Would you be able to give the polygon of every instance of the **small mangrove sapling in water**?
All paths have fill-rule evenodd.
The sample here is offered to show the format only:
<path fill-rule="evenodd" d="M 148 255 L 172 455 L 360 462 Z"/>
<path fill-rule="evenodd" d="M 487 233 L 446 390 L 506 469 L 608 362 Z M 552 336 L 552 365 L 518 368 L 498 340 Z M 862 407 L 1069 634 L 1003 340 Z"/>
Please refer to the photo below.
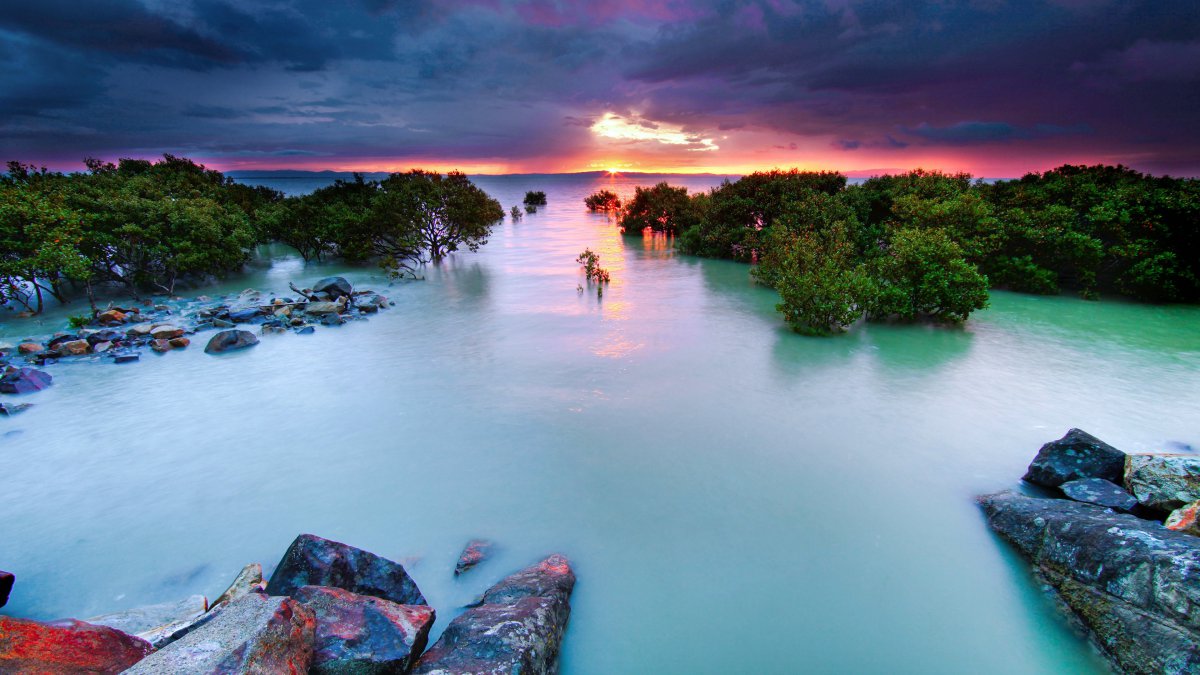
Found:
<path fill-rule="evenodd" d="M 516 222 L 517 221 L 521 220 L 523 214 L 522 213 L 519 207 L 514 205 L 511 209 L 510 213 L 512 221 Z"/>
<path fill-rule="evenodd" d="M 603 292 L 603 286 L 610 282 L 610 273 L 605 269 L 599 266 L 600 256 L 588 248 L 577 257 L 576 261 L 584 266 L 585 276 L 589 284 L 595 282 L 597 289 L 597 296 L 602 298 Z"/>

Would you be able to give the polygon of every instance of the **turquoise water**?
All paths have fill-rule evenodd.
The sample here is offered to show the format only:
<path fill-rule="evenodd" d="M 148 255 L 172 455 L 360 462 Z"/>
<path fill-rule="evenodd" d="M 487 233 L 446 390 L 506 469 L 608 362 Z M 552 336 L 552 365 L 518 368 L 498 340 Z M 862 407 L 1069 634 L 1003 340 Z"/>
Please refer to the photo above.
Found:
<path fill-rule="evenodd" d="M 1131 452 L 1200 441 L 1200 310 L 999 294 L 962 329 L 871 325 L 834 340 L 799 337 L 784 328 L 771 291 L 752 285 L 745 265 L 678 256 L 663 237 L 622 237 L 604 216 L 585 213 L 581 197 L 610 183 L 628 192 L 628 180 L 589 177 L 482 178 L 477 181 L 509 208 L 530 188 L 548 191 L 550 206 L 500 228 L 479 254 L 458 255 L 419 281 L 387 289 L 397 306 L 366 321 L 305 336 L 268 336 L 254 349 L 216 359 L 196 346 L 126 366 L 83 362 L 52 365 L 55 386 L 26 398 L 35 408 L 0 422 L 0 566 L 19 576 L 7 613 L 45 618 L 92 615 L 199 592 L 215 597 L 247 561 L 274 564 L 297 532 L 314 532 L 404 561 L 439 614 L 438 629 L 498 577 L 556 550 L 571 557 L 579 576 L 562 662 L 563 673 L 829 672 L 1010 673 L 1101 672 L 1104 666 L 1059 620 L 1016 557 L 987 531 L 971 497 L 1015 485 L 1038 446 L 1077 425 Z M 270 248 L 248 275 L 207 294 L 251 287 L 285 293 L 287 283 L 337 272 L 366 287 L 387 285 L 369 268 L 309 267 L 280 248 Z M 451 573 L 461 545 L 479 535 L 499 542 L 498 556 L 457 581 Z M 583 279 L 573 258 L 589 246 L 614 277 L 602 299 L 576 289 Z M 43 320 L 0 323 L 4 339 L 54 330 L 65 310 Z M 693 178 L 694 189 L 716 179 Z"/>

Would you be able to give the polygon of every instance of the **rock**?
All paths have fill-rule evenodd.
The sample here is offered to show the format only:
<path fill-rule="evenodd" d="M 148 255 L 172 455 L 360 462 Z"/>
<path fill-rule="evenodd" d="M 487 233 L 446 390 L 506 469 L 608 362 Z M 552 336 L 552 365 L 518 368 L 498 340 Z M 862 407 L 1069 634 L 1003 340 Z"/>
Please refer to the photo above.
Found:
<path fill-rule="evenodd" d="M 273 312 L 273 316 L 281 318 L 288 317 L 291 315 L 292 309 L 290 306 L 283 306 Z"/>
<path fill-rule="evenodd" d="M 127 318 L 126 314 L 116 309 L 109 309 L 97 315 L 96 320 L 100 325 L 115 325 L 124 323 Z"/>
<path fill-rule="evenodd" d="M 58 344 L 56 350 L 59 355 L 64 356 L 75 356 L 87 354 L 91 346 L 86 339 L 81 339 L 77 340 L 67 341 Z"/>
<path fill-rule="evenodd" d="M 230 328 L 236 325 L 232 322 L 224 319 L 214 318 L 211 323 L 214 328 Z"/>
<path fill-rule="evenodd" d="M 127 333 L 139 336 L 145 336 L 150 335 L 154 327 L 154 325 L 150 323 L 141 323 L 132 326 L 128 329 Z"/>
<path fill-rule="evenodd" d="M 303 586 L 331 586 L 360 594 L 383 598 L 400 604 L 425 605 L 425 599 L 414 582 L 400 564 L 355 547 L 303 533 L 293 541 L 272 575 L 266 590 L 269 595 L 289 595 Z"/>
<path fill-rule="evenodd" d="M 28 367 L 22 368 L 8 367 L 0 378 L 0 393 L 13 394 L 24 394 L 42 390 L 52 385 L 52 376 L 47 373 Z"/>
<path fill-rule="evenodd" d="M 221 353 L 246 348 L 258 344 L 258 338 L 252 333 L 241 330 L 224 330 L 214 335 L 209 341 L 205 348 L 206 353 Z"/>
<path fill-rule="evenodd" d="M 1151 455 L 1130 455 L 1125 465 L 1125 486 L 1142 505 L 1163 511 L 1172 511 L 1200 498 L 1200 456 L 1177 454 L 1155 454 Z"/>
<path fill-rule="evenodd" d="M 310 325 L 305 326 L 301 326 L 295 330 L 296 334 L 303 335 L 310 335 L 315 333 L 315 328 Z"/>
<path fill-rule="evenodd" d="M 232 583 L 211 605 L 214 609 L 222 605 L 231 603 L 251 593 L 265 592 L 266 585 L 263 579 L 261 563 L 250 563 L 243 568 Z"/>
<path fill-rule="evenodd" d="M 90 334 L 86 337 L 87 342 L 93 346 L 102 342 L 117 342 L 125 339 L 126 334 L 120 331 L 109 329 L 103 329 Z"/>
<path fill-rule="evenodd" d="M 1079 429 L 1070 429 L 1063 438 L 1043 445 L 1038 454 L 1028 468 L 1023 480 L 1048 487 L 1057 487 L 1065 482 L 1082 478 L 1101 478 L 1116 483 L 1121 482 L 1124 468 L 1125 454 Z"/>
<path fill-rule="evenodd" d="M 36 365 L 41 366 L 45 366 L 52 365 L 58 362 L 58 358 L 46 352 L 34 355 L 33 359 Z"/>
<path fill-rule="evenodd" d="M 404 605 L 380 598 L 355 593 L 339 588 L 306 585 L 295 592 L 292 596 L 313 611 L 317 620 L 314 656 L 311 673 L 406 673 L 424 650 L 435 618 L 435 611 L 427 606 Z"/>
<path fill-rule="evenodd" d="M 1172 512 L 1167 518 L 1165 522 L 1165 528 L 1172 530 L 1200 536 L 1200 501 L 1195 501 Z"/>
<path fill-rule="evenodd" d="M 340 304 L 336 302 L 309 302 L 304 310 L 308 314 L 317 316 L 331 314 L 337 314 L 344 310 L 344 304 Z"/>
<path fill-rule="evenodd" d="M 1128 511 L 1138 504 L 1137 499 L 1116 484 L 1101 478 L 1088 478 L 1070 481 L 1061 485 L 1061 489 L 1066 496 L 1076 501 L 1094 504 L 1114 509 L 1120 511 Z"/>
<path fill-rule="evenodd" d="M 338 326 L 346 324 L 346 319 L 337 314 L 329 314 L 322 317 L 320 320 L 321 325 L 328 326 Z"/>
<path fill-rule="evenodd" d="M 176 337 L 169 340 L 170 346 L 174 348 L 187 348 L 190 344 L 190 338 L 179 336 L 181 337 Z"/>
<path fill-rule="evenodd" d="M 94 344 L 92 348 L 93 353 L 100 354 L 109 351 L 112 347 L 114 343 L 105 341 Z"/>
<path fill-rule="evenodd" d="M 558 652 L 570 612 L 569 597 L 576 580 L 567 560 L 561 555 L 552 555 L 543 561 L 502 580 L 484 594 L 480 605 L 468 610 L 453 620 L 436 643 L 419 660 L 414 673 L 517 673 L 528 675 L 556 673 Z"/>
<path fill-rule="evenodd" d="M 1005 492 L 979 498 L 990 526 L 1032 562 L 1037 576 L 1056 591 L 1059 599 L 1092 633 L 1097 645 L 1121 671 L 1132 673 L 1200 673 L 1200 538 L 1169 530 L 1156 522 L 1114 512 L 1096 505 L 1058 499 L 1041 499 Z"/>
<path fill-rule="evenodd" d="M 18 345 L 17 349 L 18 353 L 23 355 L 32 354 L 36 354 L 44 351 L 44 347 L 41 344 L 32 342 L 25 342 Z"/>
<path fill-rule="evenodd" d="M 146 641 L 106 626 L 98 626 L 71 619 L 46 623 L 0 615 L 0 673 L 119 673 L 142 660 L 152 651 L 151 645 Z"/>
<path fill-rule="evenodd" d="M 161 353 L 172 350 L 172 346 L 169 340 L 163 339 L 155 339 L 151 341 L 150 346 L 153 351 Z"/>
<path fill-rule="evenodd" d="M 454 576 L 458 576 L 482 562 L 489 556 L 493 545 L 491 541 L 476 539 L 468 542 L 458 559 L 454 572 Z"/>
<path fill-rule="evenodd" d="M 281 326 L 271 325 L 263 325 L 261 329 L 261 334 L 265 335 L 272 334 L 279 334 L 286 333 L 287 329 Z"/>
<path fill-rule="evenodd" d="M 150 334 L 154 339 L 169 340 L 183 335 L 185 331 L 182 328 L 169 324 L 155 326 L 151 329 Z"/>
<path fill-rule="evenodd" d="M 0 415 L 5 416 L 12 416 L 17 414 L 23 412 L 33 406 L 33 404 L 27 403 L 0 403 Z M 4 606 L 2 602 L 0 602 L 0 606 Z"/>
<path fill-rule="evenodd" d="M 261 310 L 257 308 L 249 308 L 229 312 L 229 320 L 235 323 L 242 323 L 251 322 L 263 315 Z"/>
<path fill-rule="evenodd" d="M 6 605 L 15 582 L 15 575 L 4 571 L 0 571 L 0 608 Z"/>
<path fill-rule="evenodd" d="M 48 350 L 56 350 L 58 346 L 64 343 L 74 341 L 81 339 L 80 335 L 63 333 L 56 333 L 47 343 Z"/>
<path fill-rule="evenodd" d="M 129 363 L 138 361 L 140 357 L 138 353 L 124 353 L 120 354 L 113 355 L 114 363 Z"/>
<path fill-rule="evenodd" d="M 325 293 L 334 298 L 341 296 L 350 296 L 353 291 L 352 285 L 343 277 L 329 277 L 320 280 L 314 284 L 312 290 L 316 293 Z"/>
<path fill-rule="evenodd" d="M 166 313 L 170 313 L 171 307 L 166 304 L 156 304 L 153 306 L 155 311 L 165 312 Z"/>
<path fill-rule="evenodd" d="M 207 599 L 202 595 L 194 595 L 181 601 L 161 603 L 103 615 L 87 619 L 88 623 L 107 626 L 144 639 L 153 646 L 159 647 L 166 643 L 166 638 L 198 620 L 207 610 Z"/>
<path fill-rule="evenodd" d="M 206 303 L 211 302 L 211 298 L 206 295 L 200 295 L 195 298 L 196 302 Z"/>
<path fill-rule="evenodd" d="M 195 626 L 191 631 L 146 658 L 128 671 L 127 675 L 159 675 L 163 673 L 306 673 L 311 662 L 315 631 L 315 618 L 311 610 L 291 598 L 251 594 L 234 601 Z"/>

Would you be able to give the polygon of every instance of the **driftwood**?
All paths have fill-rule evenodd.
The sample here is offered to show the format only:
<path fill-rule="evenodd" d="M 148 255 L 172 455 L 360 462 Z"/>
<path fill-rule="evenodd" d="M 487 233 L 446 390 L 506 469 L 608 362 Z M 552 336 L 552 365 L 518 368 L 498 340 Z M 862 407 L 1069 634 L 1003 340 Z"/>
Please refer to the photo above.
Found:
<path fill-rule="evenodd" d="M 289 286 L 291 290 L 300 295 L 304 297 L 310 301 L 320 301 L 317 297 L 298 288 L 293 282 L 289 282 Z"/>

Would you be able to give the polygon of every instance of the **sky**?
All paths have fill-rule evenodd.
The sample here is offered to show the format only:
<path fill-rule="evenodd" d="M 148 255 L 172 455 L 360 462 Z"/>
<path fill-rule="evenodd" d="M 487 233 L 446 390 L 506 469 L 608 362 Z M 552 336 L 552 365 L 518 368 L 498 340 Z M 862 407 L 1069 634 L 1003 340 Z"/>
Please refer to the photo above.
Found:
<path fill-rule="evenodd" d="M 1156 174 L 1200 176 L 1200 0 L 965 0 L 961 1 L 739 0 L 711 2 L 596 0 L 4 0 L 0 15 L 0 159 L 78 171 L 83 158 L 188 156 L 217 169 L 462 170 L 471 173 L 618 171 L 743 173 L 768 168 L 835 169 L 855 176 L 922 167 L 1006 178 L 1070 163 L 1119 163 Z"/>

